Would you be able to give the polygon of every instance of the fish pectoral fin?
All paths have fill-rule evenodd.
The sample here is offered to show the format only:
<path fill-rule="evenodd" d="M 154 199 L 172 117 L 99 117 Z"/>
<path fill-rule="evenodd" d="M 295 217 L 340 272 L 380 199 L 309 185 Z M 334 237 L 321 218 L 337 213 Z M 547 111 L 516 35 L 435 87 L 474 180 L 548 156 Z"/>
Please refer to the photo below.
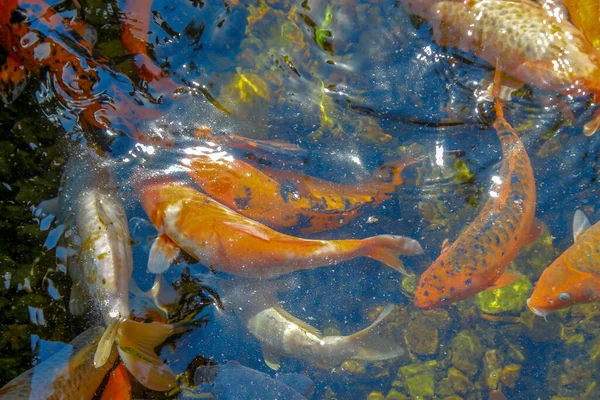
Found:
<path fill-rule="evenodd" d="M 351 340 L 359 343 L 360 348 L 357 354 L 351 358 L 366 361 L 378 361 L 390 359 L 398 357 L 404 354 L 404 349 L 390 338 L 386 337 L 380 327 L 380 326 L 390 315 L 394 307 L 392 304 L 388 304 L 376 320 L 368 327 L 348 337 Z"/>
<path fill-rule="evenodd" d="M 280 307 L 272 307 L 283 316 L 290 322 L 296 325 L 303 330 L 307 332 L 320 338 L 323 336 L 319 329 L 316 328 L 302 320 L 294 316 L 282 308 Z"/>
<path fill-rule="evenodd" d="M 259 229 L 255 226 L 248 224 L 243 224 L 232 222 L 224 222 L 224 224 L 244 233 L 262 240 L 266 241 L 270 241 L 270 236 L 266 234 Z"/>
<path fill-rule="evenodd" d="M 573 221 L 573 232 L 574 242 L 576 242 L 578 237 L 588 229 L 591 227 L 591 223 L 585 214 L 580 210 L 576 210 Z"/>
<path fill-rule="evenodd" d="M 493 282 L 487 289 L 490 290 L 496 289 L 511 285 L 518 280 L 524 276 L 518 271 L 514 270 L 505 270 L 498 279 Z"/>
<path fill-rule="evenodd" d="M 276 352 L 263 345 L 262 348 L 263 357 L 265 361 L 266 364 L 272 369 L 276 371 L 279 370 L 280 366 L 280 355 Z"/>
<path fill-rule="evenodd" d="M 160 391 L 165 391 L 177 387 L 177 382 L 174 374 L 171 370 L 159 357 L 155 352 L 155 348 L 166 340 L 174 331 L 174 326 L 157 322 L 148 323 L 144 323 L 128 320 L 124 320 L 119 326 L 117 339 L 119 353 L 124 364 L 130 373 L 143 385 L 151 390 Z"/>
<path fill-rule="evenodd" d="M 440 254 L 442 254 L 448 250 L 451 246 L 450 240 L 447 238 L 445 238 L 442 243 L 441 248 Z"/>
<path fill-rule="evenodd" d="M 112 349 L 113 344 L 115 340 L 119 325 L 119 321 L 115 319 L 109 325 L 104 332 L 98 343 L 96 351 L 94 357 L 94 364 L 95 368 L 100 368 L 105 365 L 110 356 Z"/>
<path fill-rule="evenodd" d="M 538 240 L 541 236 L 544 231 L 545 227 L 544 223 L 540 220 L 536 218 L 532 221 L 530 229 L 526 238 L 525 239 L 525 244 L 531 244 Z"/>
<path fill-rule="evenodd" d="M 179 255 L 180 251 L 179 247 L 165 234 L 162 234 L 157 237 L 153 243 L 149 254 L 148 265 L 148 270 L 152 273 L 159 274 L 165 272 Z"/>
<path fill-rule="evenodd" d="M 88 298 L 86 294 L 80 284 L 73 284 L 71 288 L 71 292 L 69 302 L 69 309 L 72 314 L 76 316 L 83 315 L 86 310 L 86 306 Z"/>

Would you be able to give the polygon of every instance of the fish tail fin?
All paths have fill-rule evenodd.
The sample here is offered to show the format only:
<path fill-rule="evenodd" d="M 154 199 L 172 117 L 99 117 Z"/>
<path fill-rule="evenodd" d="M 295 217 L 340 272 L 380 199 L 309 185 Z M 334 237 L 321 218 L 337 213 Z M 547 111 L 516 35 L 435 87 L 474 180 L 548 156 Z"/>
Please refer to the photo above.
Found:
<path fill-rule="evenodd" d="M 425 253 L 418 241 L 407 237 L 391 235 L 379 235 L 361 240 L 362 248 L 364 255 L 371 258 L 379 261 L 400 272 L 405 275 L 408 275 L 401 260 L 397 257 L 400 255 L 419 255 Z"/>
<path fill-rule="evenodd" d="M 406 167 L 423 161 L 427 158 L 423 156 L 418 157 L 405 157 L 397 160 L 386 162 L 373 173 L 373 179 L 380 181 L 390 182 L 393 187 L 395 187 L 403 184 L 404 182 L 402 175 Z"/>
<path fill-rule="evenodd" d="M 134 377 L 143 385 L 151 390 L 160 391 L 166 391 L 177 387 L 177 382 L 174 374 L 168 366 L 159 358 L 154 349 L 166 340 L 174 331 L 174 326 L 157 322 L 147 323 L 143 323 L 130 320 L 120 322 L 117 337 L 119 355 L 125 366 Z"/>
<path fill-rule="evenodd" d="M 405 353 L 400 345 L 385 337 L 381 329 L 383 321 L 389 317 L 394 307 L 392 304 L 388 304 L 376 320 L 368 327 L 356 333 L 349 336 L 349 339 L 358 343 L 360 347 L 359 352 L 353 358 L 358 360 L 371 361 L 380 361 L 398 357 Z"/>
<path fill-rule="evenodd" d="M 116 337 L 119 325 L 119 321 L 115 319 L 108 326 L 105 330 L 100 339 L 97 346 L 96 351 L 94 355 L 94 365 L 96 368 L 100 368 L 104 366 L 110 357 Z"/>

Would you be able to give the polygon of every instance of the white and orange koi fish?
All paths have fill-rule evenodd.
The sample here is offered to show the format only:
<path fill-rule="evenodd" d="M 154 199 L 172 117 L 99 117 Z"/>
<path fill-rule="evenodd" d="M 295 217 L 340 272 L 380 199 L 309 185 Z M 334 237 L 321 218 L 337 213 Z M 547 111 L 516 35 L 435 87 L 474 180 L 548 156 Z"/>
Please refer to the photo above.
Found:
<path fill-rule="evenodd" d="M 382 235 L 359 240 L 309 240 L 283 234 L 237 213 L 190 186 L 171 179 L 137 179 L 136 191 L 149 218 L 160 234 L 150 250 L 149 271 L 159 274 L 168 268 L 181 249 L 209 268 L 240 276 L 254 278 L 272 278 L 298 270 L 306 270 L 339 263 L 357 257 L 369 257 L 380 261 L 402 273 L 406 273 L 398 255 L 408 255 L 423 254 L 423 249 L 417 241 L 406 237 L 389 235 Z"/>
<path fill-rule="evenodd" d="M 108 362 L 114 342 L 125 366 L 140 383 L 152 390 L 165 391 L 177 386 L 174 375 L 155 353 L 154 348 L 164 341 L 173 331 L 173 326 L 156 322 L 148 323 L 137 322 L 130 319 L 129 288 L 133 265 L 127 218 L 117 196 L 115 188 L 111 186 L 112 178 L 108 162 L 84 148 L 83 154 L 71 157 L 66 172 L 66 182 L 60 199 L 61 213 L 70 220 L 75 238 L 71 242 L 79 242 L 79 251 L 75 262 L 69 265 L 68 269 L 73 282 L 70 304 L 71 311 L 75 314 L 84 312 L 84 306 L 88 305 L 102 316 L 107 327 L 98 344 L 94 357 L 95 368 L 101 368 Z"/>

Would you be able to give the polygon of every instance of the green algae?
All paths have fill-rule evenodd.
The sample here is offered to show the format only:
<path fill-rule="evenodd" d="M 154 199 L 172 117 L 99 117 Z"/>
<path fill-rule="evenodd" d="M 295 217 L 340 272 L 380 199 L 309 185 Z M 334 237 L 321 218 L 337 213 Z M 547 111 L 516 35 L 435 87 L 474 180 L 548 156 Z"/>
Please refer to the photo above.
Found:
<path fill-rule="evenodd" d="M 435 381 L 436 369 L 438 365 L 437 361 L 432 360 L 421 364 L 412 364 L 401 367 L 399 371 L 400 375 L 403 377 L 409 392 L 413 398 L 420 398 L 433 396 L 435 393 Z"/>
<path fill-rule="evenodd" d="M 531 291 L 532 287 L 530 280 L 526 276 L 522 276 L 521 278 L 509 285 L 500 288 L 490 289 L 481 292 L 474 296 L 474 301 L 477 308 L 483 312 L 490 314 L 497 314 L 507 312 L 520 312 L 526 305 L 526 301 Z"/>

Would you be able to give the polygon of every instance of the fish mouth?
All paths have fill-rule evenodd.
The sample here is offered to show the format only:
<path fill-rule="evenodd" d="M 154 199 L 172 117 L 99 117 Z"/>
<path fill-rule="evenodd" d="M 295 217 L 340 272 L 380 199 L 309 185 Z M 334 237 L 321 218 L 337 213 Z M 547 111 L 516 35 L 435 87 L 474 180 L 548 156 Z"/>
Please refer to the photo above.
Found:
<path fill-rule="evenodd" d="M 545 319 L 546 317 L 549 313 L 549 311 L 541 310 L 537 309 L 530 304 L 530 302 L 531 298 L 528 298 L 526 302 L 528 307 L 532 312 L 538 316 L 542 317 Z"/>

